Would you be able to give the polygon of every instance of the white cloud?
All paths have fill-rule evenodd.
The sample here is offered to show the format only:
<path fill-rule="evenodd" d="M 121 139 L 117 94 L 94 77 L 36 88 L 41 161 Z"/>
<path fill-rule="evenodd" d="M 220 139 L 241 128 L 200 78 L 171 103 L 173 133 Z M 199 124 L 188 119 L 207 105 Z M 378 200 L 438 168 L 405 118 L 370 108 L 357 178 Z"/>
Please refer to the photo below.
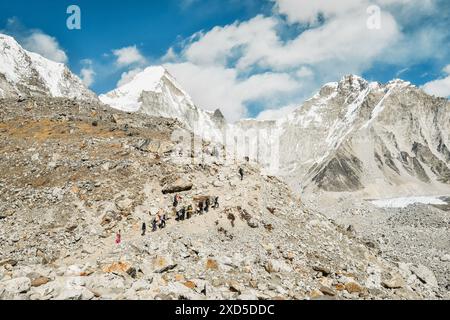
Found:
<path fill-rule="evenodd" d="M 145 58 L 136 46 L 128 46 L 130 47 L 126 47 L 119 49 L 113 50 L 113 53 L 116 58 L 116 62 L 118 66 L 123 67 L 133 65 L 143 65 L 147 63 L 147 61 Z"/>
<path fill-rule="evenodd" d="M 269 120 L 277 120 L 282 118 L 286 116 L 296 110 L 299 107 L 296 105 L 292 105 L 288 106 L 282 107 L 278 109 L 269 109 L 262 112 L 257 116 L 257 120 L 262 120 L 260 121 Z"/>
<path fill-rule="evenodd" d="M 80 72 L 80 76 L 85 86 L 89 87 L 94 83 L 94 79 L 96 74 L 93 68 L 93 63 L 90 59 L 86 59 L 82 61 L 83 67 Z"/>
<path fill-rule="evenodd" d="M 416 15 L 421 14 L 424 10 L 428 11 L 433 10 L 436 0 L 341 0 L 337 1 L 329 0 L 272 0 L 276 5 L 276 9 L 280 14 L 285 15 L 290 23 L 297 23 L 313 25 L 318 24 L 321 18 L 326 19 L 342 16 L 346 16 L 349 14 L 356 14 L 367 17 L 367 10 L 370 6 L 377 5 L 383 9 L 394 8 L 400 14 L 404 14 L 411 18 L 411 8 Z"/>
<path fill-rule="evenodd" d="M 434 49 L 445 44 L 447 34 L 434 29 L 426 24 L 411 28 L 411 15 L 419 16 L 429 14 L 435 10 L 435 0 L 342 0 L 338 1 L 324 0 L 272 0 L 274 8 L 270 16 L 258 15 L 251 19 L 198 32 L 171 47 L 160 60 L 191 95 L 199 106 L 209 110 L 220 108 L 230 121 L 249 116 L 248 111 L 250 104 L 265 109 L 259 116 L 264 119 L 276 118 L 299 105 L 324 83 L 336 80 L 349 73 L 361 74 L 380 62 L 396 65 L 399 71 L 424 58 L 437 57 L 440 53 Z M 123 73 L 118 85 L 122 85 L 132 78 L 144 63 L 144 58 L 135 46 L 113 51 L 118 58 L 117 65 L 132 66 L 133 70 Z M 381 7 L 380 17 L 381 29 L 371 30 L 367 24 L 370 14 L 367 10 L 373 3 Z M 286 27 L 299 32 L 286 38 Z M 408 32 L 404 27 L 405 23 L 409 25 Z"/>
<path fill-rule="evenodd" d="M 289 75 L 284 73 L 274 73 L 270 72 L 254 75 L 247 78 L 239 79 L 237 70 L 232 68 L 226 68 L 222 66 L 200 66 L 187 61 L 183 63 L 174 63 L 165 65 L 169 72 L 175 75 L 177 79 L 190 94 L 198 105 L 203 108 L 209 110 L 221 109 L 225 116 L 230 121 L 235 121 L 243 117 L 248 117 L 246 106 L 246 102 L 257 101 L 263 103 L 270 100 L 275 96 L 287 94 L 299 89 L 302 85 Z"/>
<path fill-rule="evenodd" d="M 269 54 L 276 47 L 280 45 L 278 37 L 275 30 L 278 22 L 275 18 L 258 15 L 250 20 L 242 23 L 237 22 L 223 27 L 216 27 L 206 33 L 197 33 L 193 40 L 184 50 L 183 55 L 187 60 L 199 65 L 226 65 L 228 61 L 238 57 L 238 68 L 243 69 L 249 66 L 256 61 L 262 56 Z"/>
<path fill-rule="evenodd" d="M 279 27 L 287 23 L 275 15 L 267 17 L 259 15 L 247 21 L 234 23 L 223 27 L 216 27 L 208 31 L 195 34 L 187 40 L 178 56 L 171 48 L 163 59 L 170 57 L 171 64 L 168 68 L 201 107 L 209 109 L 221 107 L 228 119 L 234 120 L 248 115 L 246 107 L 250 102 L 255 102 L 264 109 L 285 105 L 298 105 L 310 94 L 325 82 L 334 81 L 348 73 L 361 73 L 372 64 L 381 53 L 398 40 L 400 36 L 399 28 L 393 16 L 388 12 L 382 12 L 383 26 L 382 30 L 368 30 L 367 25 L 367 14 L 365 10 L 360 14 L 354 10 L 354 2 L 349 0 L 347 10 L 332 4 L 329 10 L 331 16 L 324 24 L 312 27 L 289 40 L 283 39 L 279 32 Z M 316 13 L 315 6 L 311 12 Z"/>
<path fill-rule="evenodd" d="M 308 0 L 272 0 L 275 1 L 278 12 L 287 16 L 289 22 L 294 23 L 314 24 L 319 22 L 319 15 L 323 15 L 326 19 L 338 15 L 342 15 L 357 8 L 361 8 L 361 3 L 365 3 L 367 1 L 353 0 L 341 0 L 337 1 L 323 0 L 316 0 L 312 1 Z"/>
<path fill-rule="evenodd" d="M 434 95 L 440 97 L 450 97 L 450 64 L 443 69 L 443 71 L 448 75 L 444 78 L 435 80 L 427 83 L 423 86 L 423 90 L 429 94 Z"/>
<path fill-rule="evenodd" d="M 296 74 L 299 78 L 303 78 L 310 77 L 314 75 L 314 73 L 310 68 L 303 66 L 296 72 Z"/>
<path fill-rule="evenodd" d="M 63 49 L 61 49 L 59 44 L 55 38 L 43 33 L 39 31 L 33 31 L 30 35 L 26 37 L 21 41 L 24 48 L 32 52 L 38 53 L 46 58 L 56 62 L 63 63 L 67 63 L 68 59 L 66 54 Z"/>
<path fill-rule="evenodd" d="M 450 65 L 446 66 L 443 70 L 444 72 L 450 75 Z"/>
<path fill-rule="evenodd" d="M 167 51 L 165 55 L 161 58 L 161 61 L 166 63 L 167 62 L 173 62 L 177 60 L 177 55 L 174 50 L 173 47 L 170 47 Z"/>
<path fill-rule="evenodd" d="M 0 29 L 0 33 L 8 34 L 16 39 L 26 50 L 37 53 L 50 60 L 60 63 L 67 63 L 68 59 L 67 55 L 58 42 L 57 39 L 37 29 L 27 29 L 16 16 L 8 18 L 4 29 Z"/>
<path fill-rule="evenodd" d="M 136 68 L 123 73 L 122 72 L 121 79 L 118 81 L 117 86 L 118 87 L 119 87 L 123 86 L 132 81 L 137 74 L 143 71 L 143 69 L 141 68 Z"/>

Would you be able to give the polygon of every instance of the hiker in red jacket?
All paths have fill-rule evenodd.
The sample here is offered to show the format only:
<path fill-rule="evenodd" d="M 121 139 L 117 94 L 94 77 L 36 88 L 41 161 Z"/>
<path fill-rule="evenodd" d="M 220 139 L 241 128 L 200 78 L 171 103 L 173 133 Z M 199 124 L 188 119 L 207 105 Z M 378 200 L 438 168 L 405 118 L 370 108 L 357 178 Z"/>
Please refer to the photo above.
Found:
<path fill-rule="evenodd" d="M 121 230 L 119 230 L 119 231 L 116 235 L 116 239 L 115 241 L 118 246 L 121 242 Z"/>

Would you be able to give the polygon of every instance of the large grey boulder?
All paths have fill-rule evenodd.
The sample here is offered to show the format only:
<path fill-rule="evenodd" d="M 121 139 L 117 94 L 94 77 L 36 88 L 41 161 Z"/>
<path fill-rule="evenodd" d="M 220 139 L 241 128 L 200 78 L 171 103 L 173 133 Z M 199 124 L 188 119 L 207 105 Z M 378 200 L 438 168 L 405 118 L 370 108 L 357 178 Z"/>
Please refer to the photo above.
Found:
<path fill-rule="evenodd" d="M 0 283 L 0 289 L 2 286 L 5 290 L 5 291 L 11 294 L 16 294 L 25 293 L 29 291 L 31 287 L 31 281 L 29 278 L 25 277 L 19 277 L 21 278 L 17 278 L 5 281 L 2 283 Z"/>

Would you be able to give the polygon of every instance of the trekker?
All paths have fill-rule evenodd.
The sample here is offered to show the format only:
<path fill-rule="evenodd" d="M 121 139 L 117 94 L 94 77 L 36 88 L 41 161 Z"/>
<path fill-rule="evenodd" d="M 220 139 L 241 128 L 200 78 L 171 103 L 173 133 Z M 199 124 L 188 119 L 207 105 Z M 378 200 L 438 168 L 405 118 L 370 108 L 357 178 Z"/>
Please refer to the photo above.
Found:
<path fill-rule="evenodd" d="M 208 197 L 205 202 L 205 212 L 208 213 L 209 211 L 210 204 L 210 200 Z"/>
<path fill-rule="evenodd" d="M 193 213 L 193 206 L 191 205 L 189 205 L 187 210 L 186 217 L 188 219 L 190 219 L 192 217 Z"/>
<path fill-rule="evenodd" d="M 159 227 L 161 222 L 161 217 L 160 212 L 158 212 L 155 218 L 155 220 L 157 227 Z"/>
<path fill-rule="evenodd" d="M 175 207 L 176 208 L 179 204 L 182 199 L 182 197 L 177 194 L 174 196 L 173 207 Z"/>
<path fill-rule="evenodd" d="M 244 172 L 243 168 L 239 168 L 239 173 L 241 180 L 242 182 L 244 178 Z"/>
<path fill-rule="evenodd" d="M 147 229 L 146 224 L 147 223 L 143 222 L 142 227 L 142 236 L 145 236 L 146 230 Z"/>
<path fill-rule="evenodd" d="M 159 224 L 160 229 L 162 229 L 166 227 L 166 214 L 162 214 L 164 215 L 160 218 L 160 226 Z"/>
<path fill-rule="evenodd" d="M 202 215 L 203 213 L 203 202 L 199 202 L 198 206 L 198 210 L 197 211 L 199 215 Z"/>
<path fill-rule="evenodd" d="M 220 207 L 219 202 L 219 197 L 215 197 L 214 200 L 213 208 L 216 209 Z"/>
<path fill-rule="evenodd" d="M 116 235 L 116 239 L 115 242 L 117 245 L 121 244 L 121 231 L 120 229 Z"/>
<path fill-rule="evenodd" d="M 156 232 L 157 230 L 157 222 L 155 217 L 152 221 L 152 232 Z"/>
<path fill-rule="evenodd" d="M 184 215 L 185 213 L 184 208 L 182 208 L 176 213 L 177 217 L 176 220 L 179 221 L 183 221 L 184 219 Z"/>

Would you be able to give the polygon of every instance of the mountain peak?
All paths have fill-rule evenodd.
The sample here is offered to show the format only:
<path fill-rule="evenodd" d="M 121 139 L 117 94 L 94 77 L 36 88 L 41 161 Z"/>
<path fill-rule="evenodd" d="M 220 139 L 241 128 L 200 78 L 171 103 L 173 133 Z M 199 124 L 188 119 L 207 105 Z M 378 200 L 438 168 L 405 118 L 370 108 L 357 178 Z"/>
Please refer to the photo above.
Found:
<path fill-rule="evenodd" d="M 406 81 L 401 79 L 394 79 L 389 82 L 388 82 L 387 86 L 390 87 L 405 87 L 412 86 L 411 82 Z"/>
<path fill-rule="evenodd" d="M 162 66 L 149 66 L 134 76 L 132 80 L 108 93 L 99 96 L 100 100 L 114 108 L 129 112 L 136 112 L 141 108 L 141 104 L 144 93 L 148 94 L 159 95 L 174 91 L 172 104 L 179 99 L 185 101 L 187 105 L 193 106 L 192 98 L 184 91 L 173 76 Z"/>
<path fill-rule="evenodd" d="M 339 82 L 339 86 L 338 84 L 339 89 L 349 89 L 353 91 L 356 90 L 358 91 L 367 88 L 369 82 L 363 78 L 359 76 L 351 74 L 344 76 Z"/>
<path fill-rule="evenodd" d="M 17 41 L 12 37 L 8 35 L 1 33 L 0 34 L 0 42 L 3 43 L 8 43 L 8 42 L 17 44 Z"/>
<path fill-rule="evenodd" d="M 96 95 L 84 86 L 81 80 L 68 69 L 64 64 L 51 61 L 36 53 L 30 52 L 21 47 L 19 43 L 12 37 L 4 34 L 0 34 L 0 98 L 8 98 L 36 96 L 65 97 L 75 99 L 92 101 L 97 100 Z"/>
<path fill-rule="evenodd" d="M 128 89 L 133 89 L 141 91 L 145 90 L 146 91 L 154 91 L 157 87 L 161 80 L 167 73 L 166 69 L 161 66 L 151 66 L 146 68 L 142 71 L 138 73 L 133 77 L 131 81 L 121 86 L 117 89 L 127 90 Z"/>

